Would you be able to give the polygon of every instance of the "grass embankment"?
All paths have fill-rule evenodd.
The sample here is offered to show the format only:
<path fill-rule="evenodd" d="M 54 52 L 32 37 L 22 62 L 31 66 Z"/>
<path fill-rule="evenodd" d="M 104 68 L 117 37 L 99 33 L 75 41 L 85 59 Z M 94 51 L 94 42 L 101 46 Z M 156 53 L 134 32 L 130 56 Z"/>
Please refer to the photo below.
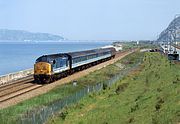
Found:
<path fill-rule="evenodd" d="M 153 44 L 147 43 L 142 43 L 142 42 L 139 44 L 138 44 L 135 42 L 125 42 L 127 43 L 122 43 L 123 47 L 123 51 L 134 48 L 148 49 L 152 49 L 159 48 L 159 46 Z"/>
<path fill-rule="evenodd" d="M 70 83 L 63 85 L 60 86 L 54 89 L 47 93 L 31 99 L 25 101 L 16 105 L 3 109 L 0 110 L 0 119 L 1 123 L 11 123 L 9 124 L 15 123 L 16 119 L 21 115 L 26 113 L 28 111 L 32 111 L 52 103 L 57 100 L 74 93 L 87 85 L 91 85 L 96 83 L 103 82 L 109 79 L 113 76 L 117 74 L 121 70 L 122 70 L 120 66 L 118 65 L 116 65 L 118 63 L 120 63 L 120 61 L 116 63 L 116 64 L 113 64 L 89 74 L 89 75 L 83 77 L 77 80 L 77 84 L 79 84 L 75 87 Z M 138 54 L 132 54 L 131 56 L 141 56 L 140 53 Z M 130 66 L 131 65 L 135 63 L 126 63 L 126 66 Z M 134 57 L 136 58 L 138 57 Z"/>
<path fill-rule="evenodd" d="M 145 53 L 144 61 L 140 68 L 132 72 L 126 77 L 119 81 L 109 89 L 96 93 L 90 95 L 84 98 L 78 103 L 69 107 L 64 109 L 63 111 L 53 118 L 49 120 L 48 124 L 49 123 L 82 124 L 86 123 L 93 124 L 124 124 L 128 123 L 143 124 L 171 124 L 169 123 L 178 124 L 180 121 L 180 65 L 176 64 L 170 65 L 169 61 L 158 53 Z"/>
<path fill-rule="evenodd" d="M 138 45 L 136 43 L 130 42 L 125 42 L 127 43 L 122 43 L 123 47 L 123 49 L 124 51 L 130 49 L 134 48 L 138 48 Z"/>

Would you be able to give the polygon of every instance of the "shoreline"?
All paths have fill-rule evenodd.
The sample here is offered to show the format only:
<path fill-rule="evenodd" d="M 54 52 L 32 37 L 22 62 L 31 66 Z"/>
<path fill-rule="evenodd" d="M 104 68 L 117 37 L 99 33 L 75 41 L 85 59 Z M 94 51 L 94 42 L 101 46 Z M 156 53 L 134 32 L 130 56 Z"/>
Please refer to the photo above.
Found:
<path fill-rule="evenodd" d="M 31 75 L 33 75 L 33 69 L 31 68 L 32 69 L 28 69 L 24 70 L 11 73 L 3 75 L 0 75 L 0 87 L 2 85 L 9 84 L 14 81 L 17 80 L 27 77 Z"/>

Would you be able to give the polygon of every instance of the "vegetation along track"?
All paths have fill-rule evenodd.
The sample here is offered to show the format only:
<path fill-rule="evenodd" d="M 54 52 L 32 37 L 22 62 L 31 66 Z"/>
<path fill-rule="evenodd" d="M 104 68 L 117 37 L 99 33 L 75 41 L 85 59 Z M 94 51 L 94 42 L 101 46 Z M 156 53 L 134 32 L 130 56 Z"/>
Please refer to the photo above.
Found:
<path fill-rule="evenodd" d="M 42 86 L 43 85 L 38 85 L 34 83 L 33 82 L 33 78 L 34 77 L 31 76 L 21 79 L 15 81 L 10 83 L 11 84 L 8 84 L 0 86 L 0 103 L 16 97 L 20 95 L 24 94 L 38 88 Z"/>

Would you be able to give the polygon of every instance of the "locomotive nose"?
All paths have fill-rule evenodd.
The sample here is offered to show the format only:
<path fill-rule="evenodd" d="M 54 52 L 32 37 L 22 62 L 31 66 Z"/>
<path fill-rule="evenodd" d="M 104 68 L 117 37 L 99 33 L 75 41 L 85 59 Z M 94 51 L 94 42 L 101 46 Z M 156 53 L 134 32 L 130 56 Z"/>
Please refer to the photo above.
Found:
<path fill-rule="evenodd" d="M 34 66 L 34 73 L 35 75 L 44 74 L 48 74 L 48 76 L 51 72 L 51 65 L 49 63 L 43 62 L 38 62 L 40 63 L 36 63 Z"/>

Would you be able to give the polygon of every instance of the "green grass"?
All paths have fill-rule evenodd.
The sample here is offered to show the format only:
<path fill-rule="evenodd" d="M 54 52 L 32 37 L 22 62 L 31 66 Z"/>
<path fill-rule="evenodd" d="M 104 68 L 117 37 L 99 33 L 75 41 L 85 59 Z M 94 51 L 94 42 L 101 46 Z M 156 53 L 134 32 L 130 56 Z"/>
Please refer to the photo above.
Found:
<path fill-rule="evenodd" d="M 61 123 L 70 124 L 126 124 L 132 123 L 135 124 L 176 124 L 180 123 L 180 65 L 176 64 L 170 64 L 168 60 L 164 57 L 158 53 L 146 53 L 144 57 L 144 61 L 141 67 L 119 81 L 109 89 L 96 93 L 91 94 L 82 99 L 81 101 L 67 108 L 60 112 L 54 117 L 49 120 L 48 123 L 53 123 L 57 124 Z M 125 58 L 122 62 L 126 62 Z"/>
<path fill-rule="evenodd" d="M 139 54 L 134 54 L 128 55 L 132 57 L 128 57 L 126 58 L 130 58 L 134 57 L 135 60 L 129 60 L 133 62 L 127 62 L 127 59 L 122 59 L 122 60 L 115 63 L 106 67 L 89 74 L 89 75 L 83 77 L 78 79 L 77 82 L 78 86 L 74 87 L 71 82 L 67 84 L 59 86 L 49 92 L 44 94 L 30 99 L 22 102 L 16 105 L 3 109 L 0 110 L 0 117 L 1 123 L 7 123 L 11 124 L 16 122 L 17 118 L 25 114 L 30 111 L 33 112 L 37 110 L 37 109 L 52 103 L 57 100 L 60 99 L 64 98 L 64 97 L 72 94 L 81 89 L 87 85 L 90 85 L 102 82 L 104 82 L 109 79 L 113 76 L 120 72 L 121 69 L 117 66 L 118 63 L 123 62 L 126 66 L 127 67 L 132 65 L 135 63 L 132 61 L 137 61 L 136 59 L 137 57 L 135 56 L 140 56 L 143 54 L 141 53 L 137 53 Z"/>
<path fill-rule="evenodd" d="M 135 42 L 126 42 L 121 44 L 123 45 L 122 49 L 123 47 L 122 51 L 124 51 L 134 48 L 147 49 L 153 49 L 158 48 L 159 50 L 159 46 L 155 45 L 156 44 L 145 43 L 139 42 L 141 43 L 137 45 L 137 43 Z"/>
<path fill-rule="evenodd" d="M 138 45 L 135 43 L 129 42 L 125 42 L 127 43 L 123 43 L 123 50 L 126 50 L 134 48 L 138 48 Z"/>

